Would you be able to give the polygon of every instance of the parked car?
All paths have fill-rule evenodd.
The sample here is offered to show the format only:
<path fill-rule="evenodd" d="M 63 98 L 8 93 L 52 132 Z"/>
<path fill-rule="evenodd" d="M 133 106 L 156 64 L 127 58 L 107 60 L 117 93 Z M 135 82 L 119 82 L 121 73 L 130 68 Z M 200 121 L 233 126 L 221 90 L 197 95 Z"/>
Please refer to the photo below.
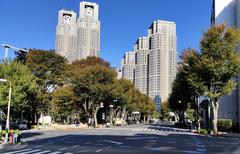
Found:
<path fill-rule="evenodd" d="M 28 129 L 28 127 L 27 122 L 23 121 L 18 121 L 17 123 L 16 121 L 17 128 L 20 129 Z"/>

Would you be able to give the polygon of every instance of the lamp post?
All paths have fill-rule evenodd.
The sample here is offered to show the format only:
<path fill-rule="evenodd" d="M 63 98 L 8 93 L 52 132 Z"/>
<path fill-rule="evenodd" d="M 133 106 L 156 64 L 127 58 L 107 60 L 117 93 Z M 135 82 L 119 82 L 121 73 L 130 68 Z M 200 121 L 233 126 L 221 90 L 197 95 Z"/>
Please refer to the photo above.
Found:
<path fill-rule="evenodd" d="M 112 116 L 113 104 L 111 104 L 109 105 L 110 111 L 110 125 L 112 125 L 112 119 L 113 117 Z"/>
<path fill-rule="evenodd" d="M 7 112 L 6 127 L 5 142 L 6 144 L 8 140 L 8 134 L 9 126 L 9 122 L 10 110 L 11 96 L 12 90 L 11 85 L 11 81 L 9 81 L 5 79 L 0 79 L 0 82 L 9 82 L 10 84 L 9 92 L 8 101 L 8 108 Z"/>

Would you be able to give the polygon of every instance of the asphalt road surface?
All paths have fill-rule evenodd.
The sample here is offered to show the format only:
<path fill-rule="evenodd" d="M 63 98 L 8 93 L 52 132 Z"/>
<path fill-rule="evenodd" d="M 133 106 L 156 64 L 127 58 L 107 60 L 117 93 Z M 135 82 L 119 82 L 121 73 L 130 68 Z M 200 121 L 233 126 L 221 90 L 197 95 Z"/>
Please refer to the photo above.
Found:
<path fill-rule="evenodd" d="M 140 124 L 136 125 L 131 125 L 119 127 L 91 129 L 79 131 L 26 131 L 23 135 L 22 144 L 14 145 L 8 145 L 1 147 L 0 152 L 2 154 L 72 154 L 77 153 L 94 154 L 92 153 L 113 154 L 117 153 L 126 154 L 154 154 L 165 153 L 172 154 L 176 153 L 183 154 L 181 153 L 192 154 L 225 154 L 229 153 L 236 154 L 240 154 L 240 138 L 236 137 L 214 137 L 197 135 L 182 129 L 179 129 L 171 127 L 154 125 L 147 125 Z"/>

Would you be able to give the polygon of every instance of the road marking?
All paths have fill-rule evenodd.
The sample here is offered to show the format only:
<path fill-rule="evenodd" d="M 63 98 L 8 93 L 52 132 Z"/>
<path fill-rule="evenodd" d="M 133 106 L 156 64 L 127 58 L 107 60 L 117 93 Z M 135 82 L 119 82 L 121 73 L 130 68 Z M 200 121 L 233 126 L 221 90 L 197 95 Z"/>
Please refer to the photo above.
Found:
<path fill-rule="evenodd" d="M 21 149 L 23 150 L 19 150 L 5 153 L 3 154 L 15 154 L 15 153 L 27 151 L 31 150 L 33 149 Z"/>
<path fill-rule="evenodd" d="M 88 142 L 84 144 L 86 144 L 87 145 L 92 143 L 90 142 Z"/>
<path fill-rule="evenodd" d="M 63 153 L 66 154 L 74 154 L 70 152 L 66 152 L 68 153 Z"/>
<path fill-rule="evenodd" d="M 66 148 L 63 148 L 59 149 L 59 151 L 62 151 L 68 149 Z"/>
<path fill-rule="evenodd" d="M 144 148 L 149 150 L 156 151 L 160 151 L 167 150 L 168 151 L 174 149 L 171 147 L 157 147 L 153 148 L 155 147 L 149 147 L 147 146 Z"/>
<path fill-rule="evenodd" d="M 200 148 L 205 148 L 207 146 L 203 145 L 195 145 Z"/>
<path fill-rule="evenodd" d="M 119 142 L 118 142 L 110 140 L 103 140 L 103 142 L 113 143 L 114 144 L 121 145 L 123 143 Z"/>
<path fill-rule="evenodd" d="M 62 152 L 57 151 L 55 152 L 49 153 L 50 154 L 58 154 Z"/>
<path fill-rule="evenodd" d="M 78 145 L 73 145 L 75 146 L 71 146 L 74 148 L 80 146 Z"/>
<path fill-rule="evenodd" d="M 197 151 L 203 152 L 207 150 L 204 148 L 197 148 Z"/>
<path fill-rule="evenodd" d="M 39 152 L 36 154 L 42 154 L 50 152 L 49 150 L 44 150 L 46 151 Z"/>
<path fill-rule="evenodd" d="M 182 152 L 190 154 L 202 154 L 202 152 L 194 151 L 180 151 Z"/>
<path fill-rule="evenodd" d="M 35 150 L 33 150 L 21 153 L 23 152 L 20 153 L 23 154 L 34 153 L 35 152 L 42 151 L 39 149 Z"/>
<path fill-rule="evenodd" d="M 109 147 L 102 148 L 96 151 L 97 153 L 110 148 L 113 146 L 107 146 Z"/>

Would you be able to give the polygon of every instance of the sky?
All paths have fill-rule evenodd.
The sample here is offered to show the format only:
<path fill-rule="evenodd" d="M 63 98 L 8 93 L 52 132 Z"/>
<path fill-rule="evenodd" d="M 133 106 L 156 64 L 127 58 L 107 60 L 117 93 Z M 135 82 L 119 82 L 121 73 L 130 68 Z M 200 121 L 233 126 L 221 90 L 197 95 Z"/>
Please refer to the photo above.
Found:
<path fill-rule="evenodd" d="M 208 29 L 210 25 L 211 7 L 212 0 L 87 0 L 99 4 L 99 13 L 101 24 L 101 57 L 110 62 L 114 66 L 119 67 L 121 58 L 122 58 L 125 52 L 133 50 L 133 46 L 139 36 L 147 36 L 147 30 L 154 20 L 163 20 L 175 22 L 177 27 L 177 46 L 178 56 L 180 55 L 182 50 L 190 47 L 198 49 L 200 41 L 204 31 Z M 72 10 L 79 14 L 79 4 L 81 0 L 0 0 L 0 44 L 9 44 L 17 47 L 43 49 L 55 49 L 56 28 L 57 22 L 58 11 L 62 9 Z M 0 59 L 3 59 L 4 55 L 4 49 L 0 47 Z M 13 52 L 11 52 L 10 56 L 13 56 Z"/>

